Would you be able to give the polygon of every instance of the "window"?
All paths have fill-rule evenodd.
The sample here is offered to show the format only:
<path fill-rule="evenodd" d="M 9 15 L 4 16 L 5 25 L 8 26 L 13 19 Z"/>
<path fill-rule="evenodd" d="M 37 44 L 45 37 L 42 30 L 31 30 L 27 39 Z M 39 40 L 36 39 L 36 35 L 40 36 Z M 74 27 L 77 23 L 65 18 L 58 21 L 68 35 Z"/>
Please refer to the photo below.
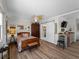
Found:
<path fill-rule="evenodd" d="M 3 16 L 2 18 L 2 13 L 0 13 L 0 43 L 2 39 L 2 20 Z"/>

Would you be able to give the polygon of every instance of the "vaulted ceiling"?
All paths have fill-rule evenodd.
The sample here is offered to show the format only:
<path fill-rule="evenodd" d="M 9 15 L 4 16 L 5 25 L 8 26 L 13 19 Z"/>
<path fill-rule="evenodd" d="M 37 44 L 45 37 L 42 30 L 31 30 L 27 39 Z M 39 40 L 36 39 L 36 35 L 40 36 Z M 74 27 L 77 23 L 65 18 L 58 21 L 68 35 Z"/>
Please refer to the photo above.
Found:
<path fill-rule="evenodd" d="M 3 4 L 5 8 L 5 11 L 9 14 L 18 16 L 22 16 L 28 18 L 28 19 L 35 15 L 43 15 L 49 18 L 50 17 L 51 17 L 62 14 L 75 10 L 78 10 L 79 8 L 79 0 L 4 0 L 4 4 Z"/>

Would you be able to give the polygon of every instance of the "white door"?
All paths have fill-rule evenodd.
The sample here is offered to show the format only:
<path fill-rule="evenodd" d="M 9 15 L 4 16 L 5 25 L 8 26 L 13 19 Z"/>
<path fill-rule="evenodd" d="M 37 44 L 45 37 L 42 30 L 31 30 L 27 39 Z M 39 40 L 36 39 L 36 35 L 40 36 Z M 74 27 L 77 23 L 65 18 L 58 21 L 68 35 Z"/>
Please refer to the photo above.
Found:
<path fill-rule="evenodd" d="M 54 40 L 54 30 L 55 26 L 54 28 L 54 22 L 50 22 L 48 23 L 47 24 L 47 30 L 46 28 L 47 32 L 46 30 L 47 41 L 52 42 L 50 43 L 55 43 Z"/>

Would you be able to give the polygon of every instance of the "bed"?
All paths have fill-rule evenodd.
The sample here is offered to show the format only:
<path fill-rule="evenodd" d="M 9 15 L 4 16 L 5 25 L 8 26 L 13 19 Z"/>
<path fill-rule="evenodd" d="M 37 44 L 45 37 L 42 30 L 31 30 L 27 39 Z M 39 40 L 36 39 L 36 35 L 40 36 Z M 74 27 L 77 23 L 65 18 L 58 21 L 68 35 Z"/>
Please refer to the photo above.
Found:
<path fill-rule="evenodd" d="M 40 46 L 39 38 L 32 36 L 31 37 L 29 32 L 20 32 L 19 34 L 18 32 L 17 38 L 18 50 L 18 51 L 22 51 L 22 50 L 27 48 L 28 44 L 35 43 L 36 42 L 38 47 L 39 46 Z"/>

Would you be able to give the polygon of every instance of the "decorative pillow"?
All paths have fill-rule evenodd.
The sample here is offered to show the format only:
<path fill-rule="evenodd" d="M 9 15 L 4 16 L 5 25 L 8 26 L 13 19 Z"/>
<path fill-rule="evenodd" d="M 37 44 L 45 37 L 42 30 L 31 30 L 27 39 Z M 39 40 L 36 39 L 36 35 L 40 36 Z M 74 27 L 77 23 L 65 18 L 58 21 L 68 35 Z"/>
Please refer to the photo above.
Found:
<path fill-rule="evenodd" d="M 28 34 L 22 34 L 24 35 L 22 36 L 27 38 L 28 36 Z"/>

